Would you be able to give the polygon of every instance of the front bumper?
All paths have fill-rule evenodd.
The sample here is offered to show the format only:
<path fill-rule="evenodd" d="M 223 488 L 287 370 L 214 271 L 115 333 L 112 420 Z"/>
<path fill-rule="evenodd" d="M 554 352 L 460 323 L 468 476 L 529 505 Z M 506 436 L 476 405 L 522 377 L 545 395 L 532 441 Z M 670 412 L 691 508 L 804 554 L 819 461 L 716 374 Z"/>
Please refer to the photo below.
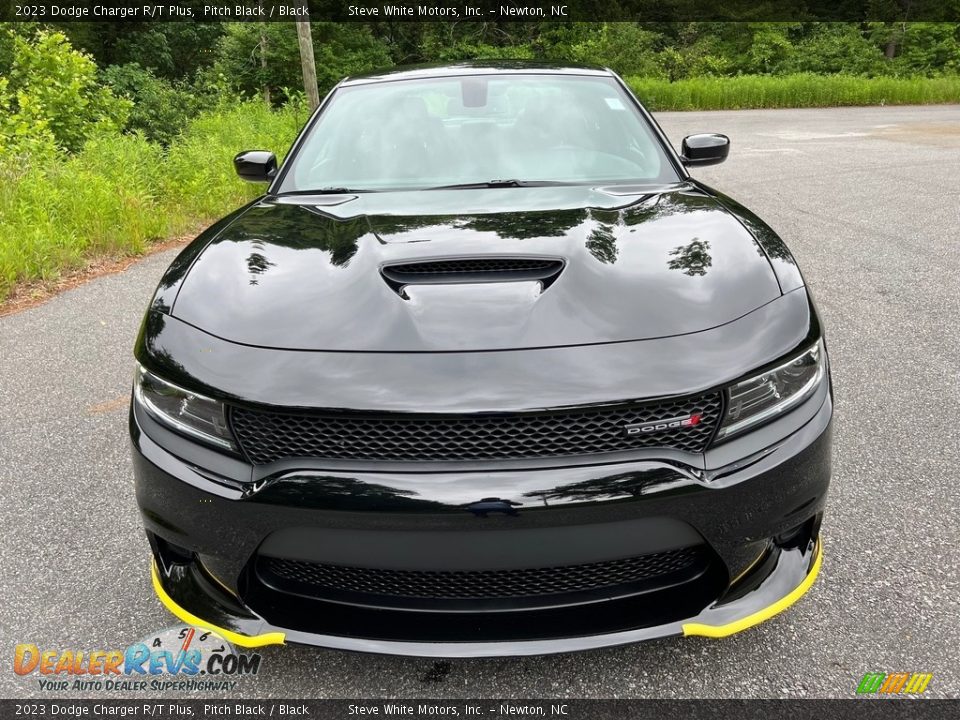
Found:
<path fill-rule="evenodd" d="M 289 642 L 355 651 L 425 657 L 482 657 L 516 655 L 538 655 L 601 648 L 673 636 L 727 637 L 752 627 L 778 614 L 792 605 L 810 589 L 819 573 L 822 560 L 822 546 L 819 539 L 809 543 L 806 548 L 781 549 L 777 563 L 749 596 L 724 604 L 714 604 L 689 619 L 656 626 L 600 635 L 566 637 L 549 640 L 494 642 L 400 642 L 315 634 L 273 627 L 238 605 L 233 598 L 211 584 L 196 566 L 179 566 L 172 572 L 161 572 L 155 560 L 152 567 L 152 583 L 157 596 L 170 612 L 184 622 L 213 631 L 234 644 L 244 647 L 258 647 Z M 196 615 L 178 602 L 168 590 L 168 586 L 176 596 L 193 605 L 203 616 Z"/>
<path fill-rule="evenodd" d="M 180 620 L 214 630 L 241 647 L 287 642 L 378 653 L 447 657 L 530 655 L 589 649 L 675 635 L 727 636 L 762 622 L 797 601 L 813 585 L 823 559 L 819 528 L 829 480 L 832 402 L 827 388 L 799 410 L 763 431 L 724 445 L 702 472 L 655 460 L 537 470 L 460 473 L 354 473 L 339 471 L 293 472 L 241 491 L 181 460 L 151 438 L 160 436 L 136 410 L 131 415 L 137 494 L 154 553 L 153 584 L 160 599 Z M 616 555 L 657 551 L 699 542 L 709 560 L 701 571 L 674 583 L 626 597 L 595 598 L 555 607 L 514 608 L 491 605 L 488 611 L 358 606 L 278 591 L 258 576 L 258 558 L 287 553 L 312 562 L 422 570 L 457 561 L 493 570 L 608 561 Z M 477 508 L 481 494 L 499 495 L 492 511 Z"/>

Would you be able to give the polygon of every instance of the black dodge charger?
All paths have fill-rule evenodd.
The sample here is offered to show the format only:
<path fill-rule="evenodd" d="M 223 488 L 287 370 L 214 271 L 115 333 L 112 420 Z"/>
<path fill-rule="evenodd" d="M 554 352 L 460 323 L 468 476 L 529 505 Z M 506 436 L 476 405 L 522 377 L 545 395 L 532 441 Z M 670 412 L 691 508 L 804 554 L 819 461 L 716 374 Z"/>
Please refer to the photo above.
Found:
<path fill-rule="evenodd" d="M 813 583 L 822 561 L 819 532 L 830 475 L 832 392 L 822 323 L 793 257 L 773 230 L 744 206 L 690 177 L 688 168 L 725 160 L 730 141 L 719 134 L 687 136 L 678 155 L 654 120 L 617 76 L 603 68 L 487 63 L 413 69 L 346 79 L 329 93 L 281 164 L 267 151 L 247 151 L 233 159 L 241 178 L 267 183 L 265 194 L 208 228 L 175 259 L 156 289 L 136 344 L 137 368 L 130 417 L 137 495 L 153 556 L 153 588 L 174 615 L 244 646 L 291 642 L 362 651 L 430 656 L 521 655 L 594 648 L 672 635 L 726 636 L 756 624 L 792 605 Z"/>

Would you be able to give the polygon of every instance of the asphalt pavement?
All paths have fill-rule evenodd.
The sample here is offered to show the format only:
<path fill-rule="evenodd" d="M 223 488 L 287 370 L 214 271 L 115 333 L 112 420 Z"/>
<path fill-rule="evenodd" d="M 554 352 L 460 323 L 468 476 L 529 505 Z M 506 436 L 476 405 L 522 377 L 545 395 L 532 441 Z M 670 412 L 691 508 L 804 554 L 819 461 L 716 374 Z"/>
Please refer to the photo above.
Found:
<path fill-rule="evenodd" d="M 607 650 L 546 657 L 442 661 L 363 655 L 292 646 L 264 648 L 260 676 L 244 680 L 233 693 L 251 697 L 551 697 L 851 697 L 864 672 L 933 672 L 927 696 L 960 698 L 960 257 L 960 106 L 663 113 L 657 117 L 676 145 L 686 133 L 725 132 L 733 142 L 728 162 L 695 174 L 755 210 L 783 236 L 793 250 L 825 316 L 836 390 L 834 477 L 824 526 L 825 562 L 817 584 L 796 606 L 769 622 L 726 640 L 672 639 Z M 11 671 L 15 643 L 32 642 L 44 648 L 93 650 L 122 647 L 174 622 L 153 595 L 149 579 L 149 556 L 134 499 L 126 429 L 127 400 L 133 369 L 132 344 L 147 301 L 172 252 L 147 258 L 120 274 L 100 278 L 0 321 L 0 697 L 131 697 L 136 693 L 40 692 L 35 675 L 21 679 Z"/>

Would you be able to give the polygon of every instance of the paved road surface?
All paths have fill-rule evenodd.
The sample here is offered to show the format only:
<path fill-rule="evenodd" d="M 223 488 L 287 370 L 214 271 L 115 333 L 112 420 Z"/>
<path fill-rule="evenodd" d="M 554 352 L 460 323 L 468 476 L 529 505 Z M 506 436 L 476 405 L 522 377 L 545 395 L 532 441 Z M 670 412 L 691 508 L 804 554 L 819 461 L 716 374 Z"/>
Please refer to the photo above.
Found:
<path fill-rule="evenodd" d="M 659 118 L 674 142 L 695 131 L 719 131 L 733 138 L 729 162 L 697 172 L 703 179 L 740 199 L 770 222 L 792 246 L 827 319 L 837 391 L 835 475 L 825 527 L 826 555 L 822 578 L 797 606 L 767 624 L 726 640 L 678 639 L 610 650 L 550 657 L 440 662 L 359 655 L 297 647 L 265 649 L 262 676 L 244 683 L 242 693 L 265 697 L 759 697 L 849 697 L 864 671 L 934 672 L 928 695 L 960 697 L 960 476 L 960 137 L 960 106 L 665 114 Z M 172 623 L 149 589 L 147 550 L 134 503 L 126 436 L 126 401 L 133 366 L 130 350 L 142 311 L 171 252 L 138 263 L 123 274 L 98 279 L 31 310 L 0 319 L 0 525 L 0 697 L 37 693 L 36 679 L 20 679 L 10 671 L 14 643 L 28 640 L 50 648 L 115 648 Z"/>

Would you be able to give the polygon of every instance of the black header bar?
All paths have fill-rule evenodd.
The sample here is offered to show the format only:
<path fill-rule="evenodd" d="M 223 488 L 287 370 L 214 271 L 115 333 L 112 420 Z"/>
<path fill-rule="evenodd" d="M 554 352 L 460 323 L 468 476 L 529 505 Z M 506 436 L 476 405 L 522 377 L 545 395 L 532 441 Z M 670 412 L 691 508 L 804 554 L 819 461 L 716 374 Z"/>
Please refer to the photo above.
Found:
<path fill-rule="evenodd" d="M 290 22 L 300 19 L 343 22 L 531 22 L 602 21 L 675 22 L 706 21 L 792 21 L 841 21 L 856 22 L 879 21 L 960 21 L 960 4 L 935 0 L 542 0 L 425 0 L 421 2 L 406 0 L 177 0 L 162 2 L 144 0 L 0 0 L 0 21 L 17 22 L 238 22 Z"/>

